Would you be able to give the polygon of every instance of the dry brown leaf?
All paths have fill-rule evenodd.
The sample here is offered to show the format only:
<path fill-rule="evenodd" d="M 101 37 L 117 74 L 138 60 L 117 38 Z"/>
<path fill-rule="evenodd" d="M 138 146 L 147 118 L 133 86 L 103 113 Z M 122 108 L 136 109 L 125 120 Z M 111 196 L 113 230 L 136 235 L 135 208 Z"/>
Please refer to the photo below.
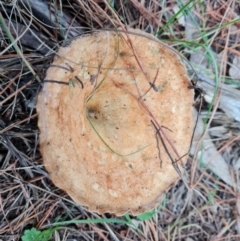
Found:
<path fill-rule="evenodd" d="M 226 183 L 231 186 L 235 185 L 234 184 L 227 164 L 220 154 L 218 152 L 208 133 L 206 133 L 203 140 L 203 144 L 202 149 L 198 151 L 198 156 L 200 157 L 201 155 L 201 162 L 206 166 L 214 173 Z M 191 150 L 191 154 L 194 154 L 197 144 L 201 137 L 204 129 L 204 125 L 203 121 L 200 117 L 198 120 L 197 127 L 195 132 L 192 146 Z"/>
<path fill-rule="evenodd" d="M 240 79 L 240 56 L 235 55 L 234 60 L 233 58 L 233 62 L 229 70 L 229 74 L 232 79 Z"/>

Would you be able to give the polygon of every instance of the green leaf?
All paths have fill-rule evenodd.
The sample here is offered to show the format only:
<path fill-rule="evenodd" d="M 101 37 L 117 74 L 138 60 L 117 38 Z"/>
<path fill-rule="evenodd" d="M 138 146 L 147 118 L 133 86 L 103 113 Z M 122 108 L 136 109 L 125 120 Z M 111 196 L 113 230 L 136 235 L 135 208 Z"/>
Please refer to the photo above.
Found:
<path fill-rule="evenodd" d="M 136 217 L 141 221 L 145 221 L 150 219 L 154 216 L 155 212 L 154 210 L 150 211 L 149 211 L 141 214 Z"/>
<path fill-rule="evenodd" d="M 29 230 L 25 230 L 24 235 L 22 237 L 22 241 L 35 241 L 37 237 L 41 232 L 36 229 L 37 228 L 33 228 Z"/>
<path fill-rule="evenodd" d="M 132 223 L 132 221 L 130 217 L 129 213 L 126 213 L 124 216 L 126 220 L 130 223 Z"/>

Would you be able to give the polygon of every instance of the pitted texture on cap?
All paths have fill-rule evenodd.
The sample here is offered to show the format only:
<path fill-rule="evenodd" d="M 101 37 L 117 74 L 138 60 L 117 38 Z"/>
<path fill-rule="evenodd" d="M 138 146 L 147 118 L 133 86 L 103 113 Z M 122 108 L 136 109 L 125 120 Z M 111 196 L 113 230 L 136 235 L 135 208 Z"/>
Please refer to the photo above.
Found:
<path fill-rule="evenodd" d="M 176 54 L 161 44 L 146 37 L 133 34 L 129 34 L 109 32 L 99 32 L 76 39 L 67 48 L 61 48 L 54 60 L 53 66 L 48 69 L 46 80 L 67 81 L 68 85 L 46 82 L 38 98 L 37 109 L 39 115 L 40 147 L 44 162 L 54 184 L 64 190 L 79 204 L 87 206 L 90 210 L 100 213 L 108 212 L 121 215 L 128 211 L 135 214 L 154 208 L 159 202 L 163 193 L 178 179 L 178 175 L 173 166 L 171 160 L 176 160 L 188 152 L 193 128 L 193 115 L 192 111 L 193 95 L 193 90 L 188 89 L 189 83 L 185 68 Z M 178 155 L 174 152 L 161 131 L 159 136 L 153 123 L 160 126 L 177 150 Z M 74 70 L 71 72 L 69 66 Z"/>

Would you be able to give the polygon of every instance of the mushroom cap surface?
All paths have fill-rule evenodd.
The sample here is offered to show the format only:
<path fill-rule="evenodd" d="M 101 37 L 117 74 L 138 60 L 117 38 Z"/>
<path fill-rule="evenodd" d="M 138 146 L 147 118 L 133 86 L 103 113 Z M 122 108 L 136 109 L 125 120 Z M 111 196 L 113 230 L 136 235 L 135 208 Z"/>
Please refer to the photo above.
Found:
<path fill-rule="evenodd" d="M 68 193 L 76 203 L 86 206 L 90 210 L 101 214 L 107 212 L 119 215 L 129 212 L 135 215 L 154 208 L 160 201 L 162 195 L 179 177 L 171 162 L 177 160 L 188 152 L 194 125 L 192 104 L 194 90 L 187 88 L 190 84 L 185 68 L 177 54 L 147 34 L 139 31 L 129 34 L 120 32 L 100 31 L 75 39 L 68 47 L 60 48 L 54 59 L 53 65 L 49 67 L 43 87 L 38 97 L 37 110 L 39 117 L 38 124 L 40 131 L 40 148 L 45 166 L 49 173 L 54 184 Z M 186 161 L 186 157 L 178 161 L 179 167 Z M 58 84 L 49 80 L 61 81 Z"/>

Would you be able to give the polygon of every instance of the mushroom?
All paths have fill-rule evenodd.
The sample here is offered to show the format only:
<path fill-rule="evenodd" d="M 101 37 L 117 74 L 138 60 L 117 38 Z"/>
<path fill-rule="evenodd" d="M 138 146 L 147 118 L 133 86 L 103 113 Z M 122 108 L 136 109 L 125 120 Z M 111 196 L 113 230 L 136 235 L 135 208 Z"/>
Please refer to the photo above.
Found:
<path fill-rule="evenodd" d="M 185 68 L 177 54 L 146 33 L 134 30 L 130 33 L 107 31 L 101 31 L 74 39 L 68 47 L 60 48 L 52 64 L 48 69 L 42 90 L 39 95 L 37 104 L 38 124 L 40 131 L 40 148 L 45 166 L 49 173 L 54 184 L 68 193 L 76 203 L 86 206 L 90 210 L 100 214 L 108 212 L 118 216 L 128 212 L 135 215 L 154 208 L 158 205 L 164 192 L 173 185 L 179 176 L 174 167 L 172 162 L 177 160 L 181 170 L 186 160 L 183 156 L 188 153 L 193 129 L 193 90 L 188 88 L 190 84 Z"/>

